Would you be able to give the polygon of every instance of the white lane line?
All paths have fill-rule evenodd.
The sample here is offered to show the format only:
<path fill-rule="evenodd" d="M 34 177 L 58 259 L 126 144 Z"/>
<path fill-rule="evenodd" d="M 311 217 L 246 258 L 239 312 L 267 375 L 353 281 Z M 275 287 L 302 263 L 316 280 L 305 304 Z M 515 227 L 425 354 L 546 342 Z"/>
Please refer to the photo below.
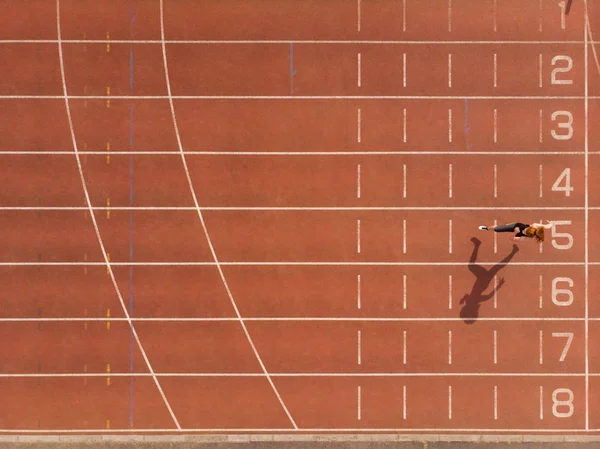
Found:
<path fill-rule="evenodd" d="M 407 389 L 406 385 L 403 385 L 403 420 L 406 420 L 407 416 Z"/>
<path fill-rule="evenodd" d="M 406 198 L 407 196 L 407 168 L 406 164 L 403 164 L 403 198 Z"/>
<path fill-rule="evenodd" d="M 543 400 L 543 386 L 540 386 L 539 388 L 539 392 L 540 410 L 540 420 L 542 420 L 544 419 Z"/>
<path fill-rule="evenodd" d="M 541 329 L 539 332 L 539 364 L 542 365 L 543 363 L 543 332 Z"/>
<path fill-rule="evenodd" d="M 542 32 L 543 24 L 543 0 L 539 0 L 539 13 L 540 11 L 539 20 L 539 24 L 538 28 L 539 32 Z"/>
<path fill-rule="evenodd" d="M 450 109 L 448 109 L 448 140 L 450 144 L 452 141 L 452 110 Z"/>
<path fill-rule="evenodd" d="M 357 419 L 360 420 L 361 420 L 361 386 L 358 386 L 357 389 Z"/>
<path fill-rule="evenodd" d="M 357 253 L 360 254 L 361 252 L 361 220 L 359 219 L 357 219 Z"/>
<path fill-rule="evenodd" d="M 540 52 L 539 56 L 538 73 L 539 71 L 538 75 L 539 81 L 538 79 L 539 88 L 542 88 L 543 86 L 543 57 L 541 53 Z"/>
<path fill-rule="evenodd" d="M 357 332 L 357 364 L 360 365 L 361 365 L 362 360 L 361 343 L 361 332 L 359 329 Z"/>
<path fill-rule="evenodd" d="M 57 41 L 64 102 L 66 109 L 70 135 L 77 163 L 79 174 L 90 215 L 98 242 L 112 283 L 131 331 L 150 374 L 162 398 L 177 429 L 181 431 L 181 427 L 161 386 L 150 362 L 136 330 L 114 275 L 93 209 L 83 170 L 78 146 L 75 134 L 68 95 L 63 54 L 62 35 L 60 11 L 60 0 L 56 0 Z"/>
<path fill-rule="evenodd" d="M 539 112 L 539 143 L 542 143 L 543 141 L 543 111 L 540 107 Z"/>
<path fill-rule="evenodd" d="M 452 254 L 453 247 L 452 234 L 453 234 L 452 227 L 452 219 L 449 219 L 448 225 L 449 227 L 449 244 L 448 248 L 449 254 Z"/>
<path fill-rule="evenodd" d="M 448 364 L 451 365 L 452 363 L 452 330 L 448 331 Z"/>
<path fill-rule="evenodd" d="M 450 52 L 448 55 L 448 87 L 451 88 L 452 86 L 452 55 Z"/>
<path fill-rule="evenodd" d="M 361 55 L 360 51 L 357 55 L 357 86 L 360 87 L 361 87 Z"/>
<path fill-rule="evenodd" d="M 200 208 L 187 163 L 176 117 L 169 74 L 166 49 L 164 22 L 164 0 L 160 0 L 160 25 L 163 62 L 167 91 L 172 119 L 178 147 L 190 192 L 208 245 L 215 265 L 219 273 L 221 280 L 233 307 L 236 315 L 248 342 L 264 374 L 280 404 L 294 428 L 298 429 L 296 424 L 267 370 L 242 317 L 224 274 L 222 267 L 215 250 L 205 222 L 204 216 Z"/>
<path fill-rule="evenodd" d="M 406 53 L 403 53 L 403 87 L 406 87 L 407 85 L 407 58 Z"/>
<path fill-rule="evenodd" d="M 403 220 L 403 253 L 406 254 L 407 250 L 407 227 L 406 220 Z"/>
<path fill-rule="evenodd" d="M 453 168 L 452 164 L 449 164 L 448 172 L 449 182 L 448 192 L 449 198 L 452 198 L 453 192 Z"/>
<path fill-rule="evenodd" d="M 361 274 L 357 275 L 357 308 L 360 309 L 361 309 Z"/>
<path fill-rule="evenodd" d="M 357 110 L 357 142 L 360 143 L 361 143 L 361 110 L 359 107 Z"/>
<path fill-rule="evenodd" d="M 497 252 L 497 234 L 494 230 L 493 235 L 493 242 L 494 254 L 498 253 Z M 494 222 L 494 226 L 497 226 L 497 221 L 495 218 Z"/>
<path fill-rule="evenodd" d="M 539 198 L 542 198 L 543 196 L 543 166 L 541 163 L 539 166 Z"/>
<path fill-rule="evenodd" d="M 407 363 L 407 332 L 405 329 L 403 332 L 403 364 L 406 365 Z"/>
<path fill-rule="evenodd" d="M 493 73 L 493 83 L 495 89 L 497 86 L 497 53 L 494 53 L 493 58 L 493 66 L 494 64 Z"/>
<path fill-rule="evenodd" d="M 453 279 L 452 275 L 449 275 L 449 282 L 448 280 L 449 288 L 449 292 L 448 296 L 449 304 L 448 302 L 449 308 L 450 309 L 452 309 L 453 297 L 453 286 L 452 288 Z"/>
<path fill-rule="evenodd" d="M 497 364 L 497 330 L 494 330 L 493 333 L 493 363 L 496 364 Z"/>
<path fill-rule="evenodd" d="M 498 390 L 497 386 L 498 385 L 494 386 L 494 420 L 497 420 L 498 418 Z"/>
<path fill-rule="evenodd" d="M 361 164 L 357 164 L 357 198 L 360 199 L 361 197 Z"/>
<path fill-rule="evenodd" d="M 452 0 L 448 0 L 448 31 L 451 32 L 452 30 Z"/>
<path fill-rule="evenodd" d="M 494 290 L 493 301 L 494 309 L 497 309 L 497 299 L 498 293 L 497 295 L 498 282 L 498 278 L 496 274 L 494 277 Z"/>
<path fill-rule="evenodd" d="M 494 112 L 493 127 L 493 139 L 494 143 L 497 143 L 498 130 L 497 121 L 497 109 L 494 109 L 493 114 Z"/>
<path fill-rule="evenodd" d="M 407 306 L 407 276 L 405 273 L 403 276 L 403 309 L 406 310 Z"/>
<path fill-rule="evenodd" d="M 494 198 L 497 198 L 498 193 L 497 184 L 497 164 L 494 164 L 493 169 L 493 188 Z"/>
<path fill-rule="evenodd" d="M 361 0 L 357 0 L 357 31 L 360 32 L 361 30 Z"/>
<path fill-rule="evenodd" d="M 405 107 L 403 110 L 403 142 L 406 143 L 407 141 L 407 111 Z"/>
<path fill-rule="evenodd" d="M 497 0 L 493 0 L 493 28 L 494 32 L 497 32 Z"/>
<path fill-rule="evenodd" d="M 539 276 L 539 308 L 542 309 L 543 305 L 543 276 L 541 273 Z"/>
<path fill-rule="evenodd" d="M 448 386 L 448 419 L 452 419 L 452 386 Z"/>
<path fill-rule="evenodd" d="M 403 32 L 406 32 L 406 0 L 402 0 L 402 12 Z"/>

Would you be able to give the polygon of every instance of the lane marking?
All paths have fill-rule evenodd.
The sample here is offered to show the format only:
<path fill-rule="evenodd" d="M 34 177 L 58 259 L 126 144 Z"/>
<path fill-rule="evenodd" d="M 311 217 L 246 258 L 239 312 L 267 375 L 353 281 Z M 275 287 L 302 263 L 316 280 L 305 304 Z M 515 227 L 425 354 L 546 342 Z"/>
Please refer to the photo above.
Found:
<path fill-rule="evenodd" d="M 106 218 L 109 219 L 110 219 L 110 197 L 107 197 L 106 202 Z"/>
<path fill-rule="evenodd" d="M 539 308 L 542 309 L 543 305 L 543 276 L 541 273 L 539 276 Z"/>
<path fill-rule="evenodd" d="M 106 381 L 106 385 L 109 386 L 111 385 L 110 376 L 111 371 L 110 366 L 110 364 L 107 364 L 106 367 L 106 375 L 107 373 Z"/>
<path fill-rule="evenodd" d="M 453 297 L 453 292 L 452 285 L 453 279 L 452 275 L 449 275 L 449 281 L 448 279 L 449 288 L 449 292 L 448 296 L 449 304 L 448 302 L 449 308 L 450 309 L 452 309 Z"/>
<path fill-rule="evenodd" d="M 111 150 L 110 142 L 107 142 L 106 145 L 106 164 L 110 164 L 110 148 Z"/>
<path fill-rule="evenodd" d="M 494 198 L 497 198 L 497 164 L 494 164 L 493 169 L 493 184 Z"/>
<path fill-rule="evenodd" d="M 405 385 L 403 385 L 403 420 L 406 420 L 407 416 L 407 386 Z"/>
<path fill-rule="evenodd" d="M 543 111 L 540 107 L 539 112 L 539 143 L 542 143 L 543 141 Z"/>
<path fill-rule="evenodd" d="M 106 324 L 106 329 L 109 330 L 110 330 L 110 321 L 111 313 L 110 315 L 110 311 L 109 307 L 106 311 L 106 319 L 107 317 Z"/>
<path fill-rule="evenodd" d="M 494 254 L 498 253 L 497 252 L 497 234 L 494 230 L 493 235 L 493 240 Z M 497 226 L 497 221 L 495 218 L 494 222 L 494 226 Z"/>
<path fill-rule="evenodd" d="M 448 32 L 451 32 L 452 30 L 452 0 L 448 0 Z"/>
<path fill-rule="evenodd" d="M 406 164 L 403 164 L 403 198 L 406 198 L 407 196 L 407 168 Z"/>
<path fill-rule="evenodd" d="M 450 109 L 448 109 L 448 140 L 450 144 L 452 141 L 452 110 Z"/>
<path fill-rule="evenodd" d="M 360 87 L 361 87 L 361 55 L 360 51 L 357 55 L 357 86 Z"/>
<path fill-rule="evenodd" d="M 493 0 L 493 28 L 494 32 L 497 32 L 497 0 Z"/>
<path fill-rule="evenodd" d="M 493 333 L 493 363 L 496 364 L 497 364 L 497 330 L 494 330 Z"/>
<path fill-rule="evenodd" d="M 405 218 L 403 221 L 403 253 L 406 254 L 407 250 L 407 226 Z"/>
<path fill-rule="evenodd" d="M 448 171 L 449 183 L 448 192 L 449 198 L 452 198 L 453 192 L 453 168 L 452 164 L 449 164 Z"/>
<path fill-rule="evenodd" d="M 497 86 L 497 53 L 494 53 L 493 58 L 493 67 L 494 65 L 493 72 L 493 83 L 495 89 Z"/>
<path fill-rule="evenodd" d="M 107 96 L 106 103 L 106 107 L 109 108 L 110 108 L 110 98 L 111 94 L 110 92 L 110 88 L 108 85 L 106 88 L 106 98 Z"/>
<path fill-rule="evenodd" d="M 494 420 L 497 420 L 498 418 L 498 388 L 496 384 L 494 387 Z"/>
<path fill-rule="evenodd" d="M 361 308 L 361 274 L 357 275 L 357 307 L 360 311 Z"/>
<path fill-rule="evenodd" d="M 406 0 L 402 0 L 402 16 L 403 28 L 403 32 L 406 32 Z"/>
<path fill-rule="evenodd" d="M 539 32 L 542 32 L 543 24 L 543 0 L 539 0 L 539 26 L 538 28 Z"/>
<path fill-rule="evenodd" d="M 403 364 L 406 365 L 407 363 L 407 332 L 405 329 L 403 332 Z"/>
<path fill-rule="evenodd" d="M 361 420 L 361 386 L 358 386 L 357 391 L 357 419 L 360 420 Z"/>
<path fill-rule="evenodd" d="M 448 387 L 448 419 L 452 419 L 452 387 L 450 384 Z"/>
<path fill-rule="evenodd" d="M 539 166 L 539 198 L 542 198 L 543 196 L 543 166 L 541 163 Z"/>
<path fill-rule="evenodd" d="M 360 32 L 361 30 L 361 0 L 357 0 L 357 31 Z"/>
<path fill-rule="evenodd" d="M 405 107 L 403 110 L 403 142 L 406 143 L 407 141 L 407 111 Z"/>
<path fill-rule="evenodd" d="M 448 53 L 448 87 L 451 88 L 452 86 L 452 54 L 450 53 Z"/>
<path fill-rule="evenodd" d="M 462 100 L 466 99 L 473 100 L 521 100 L 525 102 L 532 100 L 584 100 L 584 95 L 464 95 L 460 96 L 454 95 L 331 95 L 216 95 L 174 95 L 170 97 L 163 95 L 110 95 L 113 100 L 167 100 L 171 98 L 175 100 L 277 100 L 281 101 L 300 100 Z M 35 100 L 64 100 L 64 96 L 56 95 L 0 95 L 0 99 L 6 100 L 10 99 Z M 107 95 L 68 95 L 67 100 L 106 100 Z M 600 99 L 600 96 L 589 95 L 587 99 L 594 100 Z"/>
<path fill-rule="evenodd" d="M 540 386 L 539 388 L 540 412 L 540 420 L 542 420 L 544 419 L 543 400 L 543 386 Z"/>
<path fill-rule="evenodd" d="M 453 245 L 452 238 L 452 233 L 453 235 L 452 228 L 452 219 L 449 219 L 448 225 L 449 229 L 449 244 L 448 248 L 449 254 L 452 254 Z"/>
<path fill-rule="evenodd" d="M 241 315 L 226 279 L 209 234 L 204 218 L 203 214 L 200 208 L 187 163 L 176 117 L 172 93 L 167 60 L 164 23 L 164 0 L 160 0 L 160 25 L 163 62 L 167 92 L 172 119 L 178 147 L 189 188 L 202 228 L 214 262 L 214 265 L 217 269 L 224 287 L 248 342 L 264 374 L 280 404 L 292 425 L 295 429 L 299 429 L 296 424 L 273 382 L 258 352 Z M 176 426 L 180 429 L 178 422 Z"/>
<path fill-rule="evenodd" d="M 406 53 L 403 53 L 403 87 L 406 87 L 407 85 L 407 58 Z"/>
<path fill-rule="evenodd" d="M 541 329 L 539 332 L 539 364 L 542 365 L 543 363 L 543 332 Z"/>
<path fill-rule="evenodd" d="M 360 219 L 357 219 L 357 253 L 360 254 L 361 252 L 361 223 Z"/>
<path fill-rule="evenodd" d="M 450 329 L 448 332 L 448 364 L 451 365 L 452 363 L 452 332 Z"/>
<path fill-rule="evenodd" d="M 110 33 L 108 30 L 106 33 L 106 52 L 109 53 L 110 51 Z"/>
<path fill-rule="evenodd" d="M 493 294 L 494 309 L 497 309 L 497 299 L 498 279 L 496 274 L 494 277 L 494 296 Z"/>
<path fill-rule="evenodd" d="M 407 276 L 405 273 L 403 276 L 403 309 L 406 310 L 407 306 Z"/>
<path fill-rule="evenodd" d="M 357 110 L 357 142 L 360 143 L 361 143 L 361 110 L 359 107 Z"/>
<path fill-rule="evenodd" d="M 361 350 L 361 332 L 359 329 L 357 332 L 357 346 L 358 344 L 357 353 L 357 364 L 360 365 L 361 365 L 361 355 L 362 357 Z"/>
<path fill-rule="evenodd" d="M 541 52 L 539 55 L 539 87 L 542 88 L 543 86 L 543 57 Z"/>
<path fill-rule="evenodd" d="M 585 253 L 584 278 L 585 276 L 584 291 L 585 323 L 585 386 L 585 428 L 587 432 L 590 428 L 589 422 L 590 418 L 589 357 L 589 97 L 589 80 L 588 31 L 591 39 L 591 29 L 588 10 L 588 0 L 584 0 L 584 74 L 585 78 L 584 89 L 584 149 L 585 153 L 584 157 L 585 197 L 585 208 L 584 212 L 585 220 L 584 238 L 585 242 Z M 599 75 L 600 73 L 600 65 L 597 58 L 595 45 L 592 44 L 593 55 L 596 61 Z M 568 6 L 569 9 L 572 1 L 569 1 Z"/>
<path fill-rule="evenodd" d="M 493 139 L 494 143 L 497 143 L 497 135 L 498 133 L 497 128 L 498 130 L 497 123 L 497 109 L 494 109 L 493 114 L 494 112 L 493 127 Z"/>
<path fill-rule="evenodd" d="M 361 164 L 357 164 L 357 198 L 360 199 L 361 197 Z"/>

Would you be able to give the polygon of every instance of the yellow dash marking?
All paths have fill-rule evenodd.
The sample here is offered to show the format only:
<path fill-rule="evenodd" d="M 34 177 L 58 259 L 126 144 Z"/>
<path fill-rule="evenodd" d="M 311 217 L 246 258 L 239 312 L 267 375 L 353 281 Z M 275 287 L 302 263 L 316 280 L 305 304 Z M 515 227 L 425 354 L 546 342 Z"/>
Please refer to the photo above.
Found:
<path fill-rule="evenodd" d="M 110 219 L 110 199 L 108 196 L 106 202 L 107 206 L 107 210 L 106 213 L 107 219 Z"/>
<path fill-rule="evenodd" d="M 106 40 L 108 41 L 106 45 L 106 51 L 107 53 L 110 52 L 110 32 L 107 31 L 106 34 Z"/>
<path fill-rule="evenodd" d="M 109 97 L 110 97 L 110 88 L 108 85 L 106 88 L 106 95 Z M 106 107 L 109 108 L 110 108 L 110 98 L 108 98 L 106 101 Z"/>
<path fill-rule="evenodd" d="M 110 429 L 110 420 L 107 420 L 106 423 L 106 429 Z"/>
<path fill-rule="evenodd" d="M 106 323 L 106 328 L 109 329 L 110 329 L 110 322 L 108 319 Z M 106 317 L 109 318 L 110 318 L 110 309 L 107 309 Z"/>
<path fill-rule="evenodd" d="M 107 379 L 107 386 L 110 386 L 110 364 L 107 364 L 107 368 L 106 368 L 108 376 Z"/>
<path fill-rule="evenodd" d="M 107 152 L 110 152 L 110 142 L 107 142 L 106 144 L 106 148 Z M 110 164 L 110 155 L 109 153 L 106 157 L 106 163 L 109 164 Z"/>
<path fill-rule="evenodd" d="M 110 260 L 110 254 L 111 253 L 107 252 L 107 259 L 108 263 L 106 269 L 107 274 L 110 274 L 110 264 L 109 266 Z"/>

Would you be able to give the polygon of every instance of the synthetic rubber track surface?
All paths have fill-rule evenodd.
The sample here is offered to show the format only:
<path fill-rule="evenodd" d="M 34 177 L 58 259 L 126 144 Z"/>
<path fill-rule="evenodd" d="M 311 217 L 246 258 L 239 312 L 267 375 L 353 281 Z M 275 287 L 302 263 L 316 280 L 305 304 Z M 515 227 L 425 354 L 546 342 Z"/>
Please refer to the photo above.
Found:
<path fill-rule="evenodd" d="M 180 432 L 315 432 L 600 433 L 600 238 L 595 226 L 600 223 L 600 65 L 597 58 L 600 8 L 596 0 L 566 2 L 501 0 L 263 1 L 119 0 L 0 1 L 0 296 L 0 433 Z M 515 251 L 507 235 L 476 231 L 479 224 L 553 221 L 543 246 L 523 241 Z"/>

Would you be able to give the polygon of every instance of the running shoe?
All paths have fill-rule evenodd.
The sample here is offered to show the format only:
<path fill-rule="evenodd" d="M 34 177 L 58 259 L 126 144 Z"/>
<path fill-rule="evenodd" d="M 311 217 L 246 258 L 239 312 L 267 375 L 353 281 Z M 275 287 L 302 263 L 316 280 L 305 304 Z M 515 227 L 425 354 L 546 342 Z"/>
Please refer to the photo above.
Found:
<path fill-rule="evenodd" d="M 489 230 L 487 226 L 479 226 L 479 230 L 483 230 L 487 231 Z"/>

